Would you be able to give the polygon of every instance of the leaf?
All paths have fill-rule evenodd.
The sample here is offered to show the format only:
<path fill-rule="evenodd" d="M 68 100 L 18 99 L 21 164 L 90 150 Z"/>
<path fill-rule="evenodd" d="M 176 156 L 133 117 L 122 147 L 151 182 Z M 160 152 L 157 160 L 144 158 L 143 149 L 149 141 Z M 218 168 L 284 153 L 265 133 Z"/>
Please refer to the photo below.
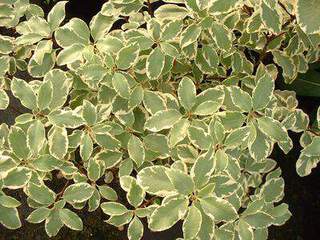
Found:
<path fill-rule="evenodd" d="M 282 19 L 278 12 L 276 7 L 277 5 L 276 3 L 270 4 L 271 2 L 272 1 L 264 0 L 262 1 L 261 2 L 261 19 L 268 29 L 275 33 L 279 33 L 281 30 L 281 21 Z"/>
<path fill-rule="evenodd" d="M 56 236 L 60 230 L 63 226 L 64 225 L 60 218 L 58 209 L 57 211 L 55 208 L 50 214 L 48 218 L 46 218 L 45 225 L 45 229 L 48 236 L 51 237 Z"/>
<path fill-rule="evenodd" d="M 62 66 L 68 64 L 70 64 L 78 60 L 81 60 L 82 58 L 85 47 L 84 45 L 75 43 L 61 50 L 58 55 L 56 61 L 58 66 Z"/>
<path fill-rule="evenodd" d="M 28 188 L 28 194 L 30 197 L 31 198 L 38 203 L 42 204 L 47 206 L 55 202 L 56 194 L 46 186 L 44 184 L 38 185 L 35 184 L 31 182 L 28 185 L 27 190 Z"/>
<path fill-rule="evenodd" d="M 170 20 L 182 19 L 186 17 L 188 14 L 188 12 L 186 8 L 173 4 L 163 4 L 165 5 L 161 5 L 159 8 L 158 7 L 154 13 L 154 16 L 159 19 L 165 19 L 163 18 Z"/>
<path fill-rule="evenodd" d="M 129 211 L 125 206 L 119 203 L 115 202 L 105 202 L 101 204 L 101 208 L 104 213 L 108 215 L 115 216 L 123 215 Z"/>
<path fill-rule="evenodd" d="M 139 240 L 141 239 L 143 235 L 144 229 L 143 225 L 139 218 L 136 215 L 130 223 L 128 227 L 128 239 L 131 240 Z"/>
<path fill-rule="evenodd" d="M 160 111 L 155 114 L 146 121 L 145 125 L 145 129 L 146 129 L 152 132 L 158 132 L 164 129 L 168 129 L 172 127 L 182 116 L 177 110 L 170 109 L 168 110 Z"/>
<path fill-rule="evenodd" d="M 163 70 L 165 63 L 165 56 L 161 50 L 160 47 L 157 47 L 153 49 L 149 55 L 146 61 L 146 73 L 149 79 L 153 80 L 154 79 L 158 79 L 160 76 Z"/>
<path fill-rule="evenodd" d="M 143 144 L 139 138 L 132 134 L 128 142 L 128 149 L 129 157 L 136 163 L 137 167 L 140 167 L 144 161 L 145 159 L 145 151 L 143 145 Z"/>
<path fill-rule="evenodd" d="M 52 31 L 54 31 L 63 21 L 65 17 L 65 6 L 67 2 L 68 1 L 63 1 L 56 3 L 54 7 L 52 8 L 48 14 L 48 15 L 47 19 Z"/>
<path fill-rule="evenodd" d="M 143 100 L 144 96 L 144 92 L 143 88 L 139 85 L 132 90 L 129 100 L 128 105 L 128 107 L 131 109 L 139 106 Z"/>
<path fill-rule="evenodd" d="M 250 132 L 250 127 L 246 126 L 244 127 L 243 127 L 235 129 L 229 133 L 229 134 L 226 138 L 224 144 L 228 147 L 234 148 L 240 145 L 248 139 Z"/>
<path fill-rule="evenodd" d="M 181 31 L 183 26 L 183 22 L 180 20 L 175 20 L 171 21 L 167 24 L 164 27 L 161 33 L 161 40 L 164 41 L 168 41 L 173 39 L 176 38 Z"/>
<path fill-rule="evenodd" d="M 202 216 L 200 210 L 195 206 L 193 205 L 190 207 L 189 208 L 187 216 L 184 221 L 182 226 L 184 239 L 193 239 L 196 237 L 200 230 L 202 222 Z"/>
<path fill-rule="evenodd" d="M 119 95 L 124 98 L 127 99 L 130 97 L 130 86 L 126 78 L 123 74 L 119 73 L 115 73 L 112 79 L 112 83 L 114 88 Z"/>
<path fill-rule="evenodd" d="M 50 114 L 48 115 L 48 119 L 50 122 L 52 124 L 56 126 L 68 128 L 76 128 L 84 124 L 84 120 L 81 115 L 71 110 L 57 110 L 50 112 Z"/>
<path fill-rule="evenodd" d="M 149 225 L 148 225 L 150 230 L 158 232 L 159 231 L 163 231 L 170 228 L 182 218 L 185 214 L 188 208 L 188 200 L 185 198 L 173 198 L 162 205 L 156 209 L 154 211 L 150 217 L 149 221 Z"/>
<path fill-rule="evenodd" d="M 253 91 L 252 96 L 253 109 L 256 110 L 264 109 L 267 106 L 271 99 L 273 95 L 272 93 L 273 93 L 275 86 L 274 87 L 274 82 L 270 75 L 266 73 L 257 81 L 257 84 Z"/>
<path fill-rule="evenodd" d="M 267 181 L 263 186 L 260 193 L 263 198 L 266 202 L 277 202 L 281 200 L 283 198 L 284 194 L 284 180 L 281 178 L 275 178 Z"/>
<path fill-rule="evenodd" d="M 198 148 L 203 150 L 207 150 L 212 142 L 212 137 L 201 128 L 200 127 L 190 126 L 188 129 L 188 136 L 192 144 Z"/>
<path fill-rule="evenodd" d="M 44 109 L 48 108 L 52 100 L 53 94 L 53 86 L 51 81 L 43 81 L 39 89 L 37 97 L 37 105 L 40 110 L 44 110 Z"/>
<path fill-rule="evenodd" d="M 190 78 L 186 77 L 185 77 L 180 81 L 178 89 L 178 96 L 180 104 L 188 111 L 194 106 L 196 98 L 196 88 L 193 82 Z"/>
<path fill-rule="evenodd" d="M 130 45 L 123 47 L 117 54 L 115 62 L 118 68 L 122 70 L 125 70 L 129 68 L 133 65 L 134 65 L 137 60 L 139 53 L 139 46 L 136 44 L 130 44 Z"/>
<path fill-rule="evenodd" d="M 40 208 L 35 209 L 27 218 L 26 220 L 31 223 L 40 223 L 44 221 L 50 214 L 50 209 L 44 207 L 40 207 Z"/>
<path fill-rule="evenodd" d="M 5 195 L 1 195 L 0 198 L 0 205 L 4 206 L 2 207 L 12 208 L 16 208 L 20 206 L 22 204 L 19 201 L 12 197 Z"/>
<path fill-rule="evenodd" d="M 305 147 L 302 151 L 303 154 L 307 156 L 319 156 L 320 154 L 320 148 L 319 150 L 320 142 L 320 137 L 318 136 L 317 136 L 313 138 L 311 143 Z"/>
<path fill-rule="evenodd" d="M 262 117 L 257 119 L 259 127 L 262 132 L 268 136 L 273 140 L 278 141 L 276 142 L 286 141 L 288 138 L 286 129 L 281 125 L 281 123 L 269 117 Z"/>
<path fill-rule="evenodd" d="M 64 192 L 63 197 L 64 200 L 73 204 L 74 203 L 81 203 L 87 201 L 92 195 L 94 191 L 94 188 L 90 185 L 89 184 L 84 182 L 79 182 L 81 183 L 76 183 L 69 186 L 68 186 Z"/>
<path fill-rule="evenodd" d="M 68 209 L 63 208 L 65 209 L 59 209 L 59 214 L 60 218 L 63 223 L 64 224 L 69 228 L 73 230 L 82 231 L 83 229 L 83 224 L 81 218 L 75 213 Z"/>
<path fill-rule="evenodd" d="M 63 166 L 63 161 L 61 161 L 55 158 L 49 154 L 44 154 L 46 155 L 42 155 L 32 161 L 32 166 L 38 171 L 45 172 L 49 172 L 59 168 L 62 164 Z"/>
<path fill-rule="evenodd" d="M 213 196 L 212 197 L 202 198 L 200 201 L 201 206 L 206 214 L 214 219 L 219 222 L 222 221 L 227 222 L 234 221 L 238 216 L 236 209 L 226 200 Z"/>
<path fill-rule="evenodd" d="M 89 101 L 88 100 L 84 100 L 83 102 L 83 106 L 82 115 L 83 118 L 87 123 L 90 126 L 95 124 L 97 120 L 97 111 L 96 106 Z"/>
<path fill-rule="evenodd" d="M 117 194 L 114 189 L 106 185 L 101 185 L 103 186 L 98 186 L 99 190 L 100 193 L 102 197 L 110 201 L 116 201 L 118 198 Z"/>
<path fill-rule="evenodd" d="M 27 145 L 27 137 L 25 133 L 21 128 L 14 126 L 10 128 L 10 133 L 9 131 L 8 139 L 9 145 L 11 149 L 16 156 L 21 159 L 27 159 L 29 155 L 29 149 Z"/>
<path fill-rule="evenodd" d="M 166 105 L 165 102 L 160 96 L 157 92 L 147 90 L 145 91 L 144 92 L 144 96 L 143 103 L 147 111 L 153 114 L 157 113 L 158 111 L 162 111 L 166 109 Z"/>
<path fill-rule="evenodd" d="M 239 1 L 237 0 L 231 0 L 227 1 L 223 0 L 217 0 L 213 1 L 211 6 L 210 8 L 211 12 L 218 13 L 226 13 L 228 12 L 236 6 Z"/>
<path fill-rule="evenodd" d="M 103 161 L 106 169 L 112 168 L 113 167 L 119 163 L 122 159 L 122 153 L 117 151 L 101 151 L 103 152 L 99 152 L 95 157 L 95 159 Z"/>
<path fill-rule="evenodd" d="M 190 123 L 188 120 L 189 119 L 182 118 L 173 125 L 170 131 L 169 136 L 169 144 L 172 148 L 173 147 L 178 143 L 180 142 L 187 136 L 188 130 Z"/>
<path fill-rule="evenodd" d="M 193 43 L 197 40 L 201 33 L 201 27 L 195 24 L 192 24 L 186 28 L 181 34 L 181 38 L 180 42 L 181 48 L 183 48 Z"/>
<path fill-rule="evenodd" d="M 208 183 L 212 173 L 213 173 L 215 169 L 214 154 L 213 148 L 211 147 L 206 153 L 199 156 L 196 160 L 194 164 L 191 169 L 190 174 L 194 182 L 197 189 L 201 189 L 204 185 Z"/>
<path fill-rule="evenodd" d="M 18 168 L 14 168 L 12 171 L 8 172 L 7 176 L 4 178 L 3 183 L 4 187 L 11 189 L 16 189 L 23 188 L 29 181 L 31 177 L 31 172 L 28 168 L 24 167 L 16 167 Z"/>
<path fill-rule="evenodd" d="M 244 221 L 240 219 L 238 223 L 238 230 L 239 238 L 242 240 L 253 240 L 254 238 L 253 230 L 251 226 Z"/>
<path fill-rule="evenodd" d="M 89 26 L 90 26 L 91 31 L 91 35 L 92 35 L 95 41 L 96 41 L 104 37 L 106 33 L 110 30 L 114 22 L 114 21 L 118 20 L 113 16 L 108 16 L 104 15 L 100 12 L 94 16 L 90 22 Z"/>
<path fill-rule="evenodd" d="M 59 46 L 63 47 L 64 48 L 68 47 L 76 43 L 86 45 L 90 44 L 89 43 L 90 31 L 86 23 L 82 20 L 78 18 L 72 18 L 69 22 L 55 31 L 55 39 Z"/>
<path fill-rule="evenodd" d="M 83 161 L 87 161 L 90 157 L 93 151 L 93 142 L 89 134 L 84 134 L 81 141 L 80 148 L 80 155 Z"/>
<path fill-rule="evenodd" d="M 273 217 L 270 215 L 262 211 L 258 211 L 258 212 L 252 215 L 249 215 L 243 218 L 244 221 L 249 224 L 252 228 L 259 229 L 263 228 L 268 227 L 273 224 Z"/>
<path fill-rule="evenodd" d="M 115 138 L 109 133 L 104 133 L 106 134 L 95 134 L 95 138 L 97 143 L 102 147 L 106 149 L 113 150 L 115 150 L 121 146 L 121 145 L 120 141 Z"/>
<path fill-rule="evenodd" d="M 11 90 L 14 96 L 18 98 L 20 100 L 21 104 L 27 108 L 32 110 L 36 108 L 36 97 L 35 93 L 30 85 L 26 82 L 25 81 L 14 77 L 11 82 Z"/>
<path fill-rule="evenodd" d="M 130 204 L 134 207 L 137 208 L 143 201 L 145 196 L 145 192 L 139 184 L 134 180 L 135 181 L 131 181 L 130 187 L 128 192 L 127 195 L 127 199 Z"/>
<path fill-rule="evenodd" d="M 173 186 L 179 194 L 186 195 L 186 196 L 192 193 L 195 187 L 194 183 L 191 177 L 185 173 L 179 170 L 175 169 L 170 169 L 166 170 L 166 173 Z"/>
<path fill-rule="evenodd" d="M 297 20 L 302 29 L 308 34 L 317 33 L 320 31 L 320 12 L 318 7 L 320 3 L 319 0 L 312 1 L 298 0 L 297 1 L 296 13 L 297 15 Z"/>
<path fill-rule="evenodd" d="M 68 141 L 67 132 L 65 128 L 57 127 L 53 127 L 52 133 L 49 136 L 48 141 L 50 154 L 56 158 L 62 160 L 67 153 L 68 149 Z"/>
<path fill-rule="evenodd" d="M 232 48 L 232 45 L 230 33 L 225 26 L 216 22 L 213 22 L 211 29 L 213 37 L 218 47 L 223 50 L 227 52 Z"/>
<path fill-rule="evenodd" d="M 246 112 L 250 112 L 252 108 L 252 103 L 251 96 L 246 92 L 241 89 L 242 88 L 236 87 L 231 87 L 230 89 L 232 102 L 233 102 L 235 106 L 239 107 L 242 111 Z"/>
<path fill-rule="evenodd" d="M 263 160 L 270 155 L 270 145 L 268 141 L 267 142 L 267 137 L 258 129 L 251 125 L 249 139 L 249 144 L 248 146 L 250 154 L 255 160 L 259 161 Z"/>
<path fill-rule="evenodd" d="M 37 155 L 42 148 L 46 140 L 45 135 L 45 130 L 44 126 L 41 122 L 40 120 L 35 120 L 33 124 L 28 128 L 27 135 L 27 144 L 30 151 Z"/>
<path fill-rule="evenodd" d="M 137 178 L 138 184 L 147 192 L 151 194 L 164 197 L 165 196 L 170 195 L 176 192 L 174 187 L 166 173 L 167 169 L 163 166 L 150 166 L 152 167 L 147 167 L 143 169 L 138 173 Z"/>
<path fill-rule="evenodd" d="M 0 206 L 0 223 L 9 229 L 16 229 L 21 227 L 22 226 L 17 209 L 15 208 L 7 208 L 1 205 Z"/>
<path fill-rule="evenodd" d="M 0 110 L 5 110 L 9 105 L 9 98 L 6 92 L 2 89 L 0 89 Z"/>

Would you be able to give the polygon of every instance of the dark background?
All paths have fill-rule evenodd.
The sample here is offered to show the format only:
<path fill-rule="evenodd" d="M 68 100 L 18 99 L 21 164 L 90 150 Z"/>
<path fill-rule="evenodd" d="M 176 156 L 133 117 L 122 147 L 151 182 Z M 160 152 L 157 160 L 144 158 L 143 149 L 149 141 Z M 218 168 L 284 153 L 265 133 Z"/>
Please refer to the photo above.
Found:
<path fill-rule="evenodd" d="M 320 172 L 319 168 L 314 170 L 309 176 L 301 178 L 296 173 L 295 165 L 300 153 L 299 134 L 290 134 L 294 142 L 294 149 L 290 151 L 288 155 L 284 155 L 276 146 L 271 157 L 277 161 L 282 171 L 282 175 L 285 181 L 285 196 L 283 202 L 288 203 L 293 216 L 290 219 L 285 225 L 278 227 L 272 226 L 269 230 L 269 240 L 313 240 L 320 239 L 319 234 L 320 226 L 319 222 L 320 216 Z M 54 239 L 60 240 L 89 239 L 123 240 L 126 239 L 126 230 L 119 232 L 116 228 L 104 223 L 106 216 L 99 210 L 92 213 L 84 212 L 78 212 L 84 223 L 84 230 L 81 232 L 76 232 L 64 227 Z M 70 0 L 66 6 L 66 19 L 77 17 L 82 19 L 88 23 L 95 14 L 100 11 L 102 4 L 106 1 L 100 0 Z M 36 240 L 48 239 L 44 230 L 44 224 L 30 224 L 23 220 L 23 227 L 14 231 L 8 230 L 0 225 L 0 240 L 23 239 L 32 239 Z M 143 240 L 171 240 L 182 236 L 180 223 L 177 226 L 165 232 L 157 233 L 145 232 Z M 299 108 L 303 109 L 309 116 L 314 119 L 317 108 L 320 104 L 320 98 L 298 96 L 299 104 Z M 6 112 L 0 110 L 1 122 L 12 122 L 17 113 L 12 110 L 6 110 Z M 43 0 L 31 0 L 30 2 L 35 3 L 41 6 L 47 15 L 54 3 L 45 4 Z M 23 209 L 19 209 L 22 216 L 26 218 L 28 211 Z M 17 195 L 19 200 L 25 201 L 22 193 Z M 18 102 L 13 102 L 14 105 L 19 109 Z"/>

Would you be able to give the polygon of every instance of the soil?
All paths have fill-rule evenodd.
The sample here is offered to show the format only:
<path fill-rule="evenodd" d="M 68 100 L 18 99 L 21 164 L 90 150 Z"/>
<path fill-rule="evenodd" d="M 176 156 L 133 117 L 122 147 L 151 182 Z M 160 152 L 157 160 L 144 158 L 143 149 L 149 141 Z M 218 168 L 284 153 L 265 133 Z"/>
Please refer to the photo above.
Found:
<path fill-rule="evenodd" d="M 299 147 L 299 134 L 289 134 L 293 139 L 295 148 L 290 151 L 288 155 L 284 155 L 277 146 L 271 156 L 277 161 L 282 171 L 282 175 L 285 181 L 285 196 L 283 202 L 288 203 L 293 216 L 286 224 L 280 227 L 271 227 L 269 230 L 269 240 L 309 240 L 318 239 L 320 212 L 320 172 L 319 168 L 314 170 L 309 176 L 302 178 L 297 175 L 295 167 L 295 163 L 298 158 L 301 149 Z M 85 211 L 77 211 L 84 223 L 84 230 L 81 232 L 72 231 L 65 227 L 61 230 L 57 236 L 50 239 L 59 240 L 82 240 L 93 239 L 98 240 L 102 239 L 109 240 L 123 240 L 127 239 L 125 230 L 120 231 L 116 228 L 104 223 L 106 216 L 99 210 L 92 213 Z M 0 240 L 27 240 L 31 239 L 38 240 L 49 239 L 44 230 L 44 224 L 30 224 L 24 221 L 22 228 L 14 231 L 6 229 L 0 225 Z M 78 17 L 89 23 L 91 18 L 100 10 L 102 5 L 106 1 L 100 0 L 70 0 L 66 7 L 67 19 L 74 17 Z M 167 231 L 159 233 L 153 233 L 145 229 L 143 240 L 172 240 L 182 236 L 181 229 L 181 222 L 174 227 Z M 14 117 L 25 111 L 13 97 L 10 101 L 15 108 L 4 111 L 0 111 L 0 123 L 5 122 L 11 125 L 14 121 Z M 316 109 L 320 104 L 320 98 L 298 97 L 300 107 L 314 119 Z M 30 0 L 43 8 L 46 14 L 47 14 L 55 3 L 45 4 L 43 0 Z M 25 202 L 19 209 L 21 215 L 26 216 L 29 214 Z M 25 200 L 22 193 L 17 193 L 17 199 Z"/>

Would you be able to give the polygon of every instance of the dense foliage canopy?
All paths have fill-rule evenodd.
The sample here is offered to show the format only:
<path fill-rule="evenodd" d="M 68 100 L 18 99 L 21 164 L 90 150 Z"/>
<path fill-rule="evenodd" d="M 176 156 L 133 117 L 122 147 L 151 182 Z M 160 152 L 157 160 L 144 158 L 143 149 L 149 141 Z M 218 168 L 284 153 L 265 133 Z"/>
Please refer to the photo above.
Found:
<path fill-rule="evenodd" d="M 317 121 L 310 123 L 308 115 L 298 108 L 295 92 L 275 89 L 275 82 L 283 79 L 287 83 L 293 82 L 299 73 L 305 73 L 311 64 L 319 60 L 320 26 L 319 0 L 278 1 L 270 0 L 165 0 L 159 5 L 158 1 L 128 0 L 112 0 L 104 4 L 100 12 L 94 16 L 89 26 L 79 18 L 65 19 L 65 1 L 58 2 L 46 17 L 41 8 L 24 0 L 2 0 L 0 4 L 0 26 L 7 31 L 0 36 L 0 110 L 10 108 L 9 95 L 16 98 L 28 111 L 18 116 L 11 127 L 4 123 L 0 125 L 0 223 L 12 230 L 21 227 L 18 209 L 21 203 L 12 196 L 13 190 L 25 192 L 29 208 L 33 209 L 27 220 L 32 223 L 44 222 L 46 233 L 54 237 L 64 225 L 74 230 L 83 230 L 83 223 L 73 209 L 84 209 L 92 212 L 100 207 L 107 216 L 106 225 L 126 226 L 129 240 L 141 240 L 144 231 L 143 218 L 147 218 L 148 228 L 153 231 L 163 231 L 182 221 L 183 239 L 215 240 L 266 240 L 270 225 L 283 225 L 291 216 L 287 203 L 280 203 L 284 195 L 284 181 L 276 161 L 269 157 L 276 143 L 286 154 L 294 147 L 287 131 L 300 132 L 302 151 L 296 163 L 297 173 L 301 176 L 309 175 L 320 159 L 320 110 Z M 58 179 L 65 187 L 57 190 L 51 183 Z"/>

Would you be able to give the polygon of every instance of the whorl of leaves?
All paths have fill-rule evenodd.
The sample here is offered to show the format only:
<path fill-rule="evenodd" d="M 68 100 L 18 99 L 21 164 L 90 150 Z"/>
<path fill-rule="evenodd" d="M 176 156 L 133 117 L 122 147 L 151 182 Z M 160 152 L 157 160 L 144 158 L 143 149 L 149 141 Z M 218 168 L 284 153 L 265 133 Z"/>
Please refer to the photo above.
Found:
<path fill-rule="evenodd" d="M 283 225 L 291 216 L 288 206 L 280 202 L 284 195 L 284 182 L 275 160 L 269 157 L 276 143 L 286 154 L 294 147 L 287 131 L 301 132 L 302 153 L 296 164 L 298 175 L 307 176 L 320 160 L 319 110 L 316 123 L 310 123 L 308 115 L 298 108 L 295 92 L 275 90 L 275 82 L 282 78 L 288 83 L 292 83 L 299 73 L 306 73 L 310 64 L 319 60 L 320 26 L 319 0 L 276 1 L 268 0 L 164 0 L 160 6 L 156 0 L 112 0 L 107 2 L 88 25 L 79 18 L 65 19 L 65 2 L 58 2 L 46 17 L 40 7 L 25 0 L 5 0 L 0 2 L 0 26 L 15 34 L 0 35 L 0 109 L 5 110 L 9 105 L 9 91 L 29 111 L 18 116 L 12 126 L 0 124 L 0 223 L 11 230 L 21 227 L 18 211 L 21 202 L 8 195 L 8 190 L 24 191 L 28 206 L 33 210 L 26 220 L 32 223 L 44 222 L 46 233 L 54 237 L 64 225 L 74 230 L 83 230 L 83 222 L 73 210 L 87 208 L 91 213 L 99 207 L 108 216 L 107 223 L 118 227 L 128 225 L 128 239 L 137 240 L 143 237 L 143 218 L 147 219 L 149 230 L 163 231 L 182 221 L 183 239 L 231 239 L 262 240 L 267 239 L 269 225 Z M 57 176 L 65 185 L 61 191 L 47 187 Z M 119 202 L 118 193 L 126 195 L 126 201 Z M 29 76 L 21 80 L 20 71 Z"/>

